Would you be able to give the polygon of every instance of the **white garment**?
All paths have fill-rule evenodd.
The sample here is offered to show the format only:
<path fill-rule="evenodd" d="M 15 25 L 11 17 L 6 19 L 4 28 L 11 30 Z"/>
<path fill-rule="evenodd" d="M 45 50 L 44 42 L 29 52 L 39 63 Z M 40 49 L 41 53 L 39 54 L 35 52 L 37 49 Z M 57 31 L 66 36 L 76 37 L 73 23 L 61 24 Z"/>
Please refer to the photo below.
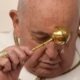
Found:
<path fill-rule="evenodd" d="M 80 75 L 79 77 L 80 73 L 80 65 L 72 71 L 68 73 L 67 73 L 64 75 L 59 76 L 55 78 L 47 79 L 45 80 L 80 80 Z M 6 47 L 15 43 L 13 41 L 12 34 L 10 33 L 5 33 L 7 34 L 1 33 L 0 34 L 0 49 L 5 48 L 6 45 Z M 23 69 L 22 69 L 20 74 L 19 77 L 21 80 L 35 80 L 36 78 L 37 77 L 27 71 L 23 66 Z M 80 42 L 79 37 L 76 42 L 76 46 L 80 54 L 80 48 L 79 50 L 80 46 Z M 77 55 L 75 55 L 75 58 L 73 66 L 78 62 L 80 57 Z"/>

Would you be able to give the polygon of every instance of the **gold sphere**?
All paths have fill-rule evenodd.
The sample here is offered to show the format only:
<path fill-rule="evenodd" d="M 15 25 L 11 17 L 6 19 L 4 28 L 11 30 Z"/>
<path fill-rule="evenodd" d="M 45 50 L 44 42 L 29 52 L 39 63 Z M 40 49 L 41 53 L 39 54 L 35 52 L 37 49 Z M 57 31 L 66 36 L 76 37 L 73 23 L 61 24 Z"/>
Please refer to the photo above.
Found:
<path fill-rule="evenodd" d="M 63 45 L 64 44 L 69 40 L 70 33 L 69 35 L 69 33 L 66 29 L 62 28 L 58 28 L 53 32 L 52 36 L 52 40 L 53 38 L 54 43 Z"/>

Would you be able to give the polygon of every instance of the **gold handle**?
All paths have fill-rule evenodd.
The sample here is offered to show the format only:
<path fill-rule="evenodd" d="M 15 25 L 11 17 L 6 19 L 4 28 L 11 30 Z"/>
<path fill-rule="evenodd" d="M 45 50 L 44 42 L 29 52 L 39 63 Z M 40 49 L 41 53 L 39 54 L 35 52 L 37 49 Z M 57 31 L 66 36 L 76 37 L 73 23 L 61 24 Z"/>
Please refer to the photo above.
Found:
<path fill-rule="evenodd" d="M 51 37 L 50 39 L 43 43 L 33 48 L 32 51 L 34 51 L 39 48 L 43 46 L 53 40 Z"/>

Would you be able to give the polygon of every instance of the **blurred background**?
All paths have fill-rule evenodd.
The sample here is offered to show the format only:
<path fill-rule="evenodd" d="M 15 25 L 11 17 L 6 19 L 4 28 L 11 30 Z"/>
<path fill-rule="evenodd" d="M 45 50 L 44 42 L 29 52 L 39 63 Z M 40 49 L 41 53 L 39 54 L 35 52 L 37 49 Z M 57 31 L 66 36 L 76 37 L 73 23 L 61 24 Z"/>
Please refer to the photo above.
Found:
<path fill-rule="evenodd" d="M 17 6 L 18 0 L 0 0 L 0 51 L 8 46 L 15 44 L 14 43 L 13 35 L 13 31 L 12 31 L 13 29 L 12 25 L 13 27 L 12 22 L 9 16 L 9 11 L 12 9 L 17 9 Z"/>
<path fill-rule="evenodd" d="M 9 11 L 12 9 L 16 9 L 17 7 L 18 0 L 0 0 L 0 32 L 6 32 L 10 31 L 12 27 L 12 23 L 10 18 L 9 15 Z"/>

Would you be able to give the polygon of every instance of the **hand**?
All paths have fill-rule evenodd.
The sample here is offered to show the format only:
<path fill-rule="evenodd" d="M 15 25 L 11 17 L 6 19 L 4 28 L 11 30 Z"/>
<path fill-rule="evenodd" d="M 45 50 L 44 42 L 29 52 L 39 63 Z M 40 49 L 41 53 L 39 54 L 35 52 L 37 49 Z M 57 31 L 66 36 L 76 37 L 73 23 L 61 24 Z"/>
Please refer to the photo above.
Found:
<path fill-rule="evenodd" d="M 25 66 L 27 69 L 29 71 L 34 74 L 34 72 L 35 74 L 38 66 L 39 66 L 40 60 L 45 54 L 44 52 L 46 49 L 46 47 L 44 45 L 43 47 L 36 49 L 38 50 L 33 51 L 32 55 L 27 61 L 25 65 Z"/>
<path fill-rule="evenodd" d="M 0 75 L 0 80 L 19 80 L 17 79 L 19 75 L 21 69 L 25 63 L 26 62 L 27 62 L 29 58 L 32 54 L 32 52 L 26 47 L 22 46 L 16 47 L 18 46 L 12 46 L 5 49 L 6 53 L 7 51 L 8 56 L 4 57 L 0 57 L 0 70 L 1 68 Z"/>

